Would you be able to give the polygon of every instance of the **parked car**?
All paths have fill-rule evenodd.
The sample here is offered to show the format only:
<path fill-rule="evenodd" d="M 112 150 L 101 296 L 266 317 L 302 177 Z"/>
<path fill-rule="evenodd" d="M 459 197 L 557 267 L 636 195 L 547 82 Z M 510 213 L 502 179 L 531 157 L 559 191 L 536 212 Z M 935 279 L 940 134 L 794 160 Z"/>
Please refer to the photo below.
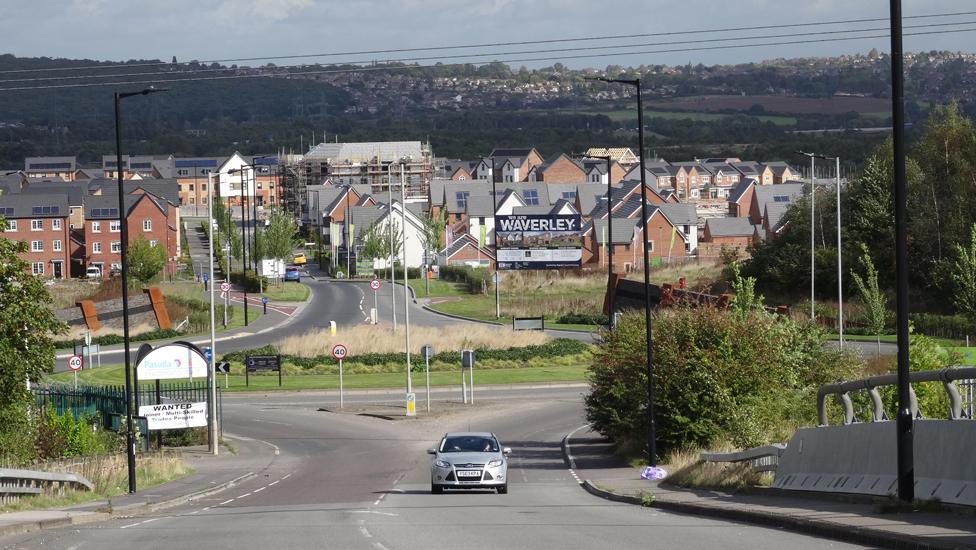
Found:
<path fill-rule="evenodd" d="M 285 270 L 284 281 L 289 281 L 300 282 L 301 277 L 299 268 L 293 267 L 287 267 Z"/>
<path fill-rule="evenodd" d="M 92 279 L 96 279 L 101 278 L 101 269 L 96 266 L 89 266 L 86 270 L 86 278 Z"/>
<path fill-rule="evenodd" d="M 493 433 L 486 432 L 458 432 L 445 434 L 437 448 L 428 449 L 428 454 L 435 455 L 431 467 L 431 493 L 442 494 L 445 488 L 457 489 L 474 488 L 489 489 L 494 487 L 500 495 L 508 492 L 507 467 L 507 457 L 511 452 L 511 448 L 502 448 Z"/>
<path fill-rule="evenodd" d="M 293 262 L 294 265 L 304 265 L 307 263 L 307 259 L 304 253 L 298 253 L 294 255 Z"/>

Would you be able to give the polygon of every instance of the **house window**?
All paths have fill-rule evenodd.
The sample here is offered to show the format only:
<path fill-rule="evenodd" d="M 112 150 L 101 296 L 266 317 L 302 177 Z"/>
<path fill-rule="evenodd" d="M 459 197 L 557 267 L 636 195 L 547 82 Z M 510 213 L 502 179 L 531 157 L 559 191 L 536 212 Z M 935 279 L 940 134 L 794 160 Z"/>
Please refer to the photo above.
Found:
<path fill-rule="evenodd" d="M 156 239 L 149 241 L 151 247 L 156 247 L 158 244 L 158 240 L 154 240 Z"/>
<path fill-rule="evenodd" d="M 211 173 L 212 170 L 208 168 L 204 168 L 206 169 L 202 169 L 201 172 L 203 175 L 207 175 L 207 174 Z"/>
<path fill-rule="evenodd" d="M 7 231 L 9 231 L 13 232 L 17 231 L 17 220 L 7 220 Z"/>
<path fill-rule="evenodd" d="M 189 198 L 189 203 L 190 205 L 194 205 L 195 203 L 195 199 L 192 197 Z"/>
<path fill-rule="evenodd" d="M 701 176 L 701 183 L 705 185 L 709 184 L 710 182 L 710 176 Z"/>
<path fill-rule="evenodd" d="M 113 253 L 120 253 L 121 251 L 121 242 L 119 241 L 112 241 L 110 245 L 110 251 Z"/>
<path fill-rule="evenodd" d="M 731 177 L 731 181 L 734 183 L 738 182 L 739 180 L 739 176 L 737 175 L 732 175 Z"/>
<path fill-rule="evenodd" d="M 34 231 L 38 231 L 43 230 L 43 220 L 36 219 L 32 219 L 31 222 L 31 230 Z"/>
<path fill-rule="evenodd" d="M 539 205 L 539 199 L 537 190 L 524 190 L 523 197 L 527 205 Z"/>
<path fill-rule="evenodd" d="M 92 243 L 92 253 L 95 254 L 99 254 L 103 251 L 102 250 L 101 242 L 97 241 L 96 241 Z"/>
<path fill-rule="evenodd" d="M 576 198 L 576 191 L 566 191 L 561 193 L 561 197 L 564 199 L 572 201 Z"/>
<path fill-rule="evenodd" d="M 648 244 L 649 246 L 648 252 L 654 252 L 654 241 L 652 240 L 650 240 Z"/>
<path fill-rule="evenodd" d="M 110 232 L 120 232 L 121 224 L 121 222 L 117 220 L 113 221 L 110 221 L 109 228 L 110 228 Z"/>
<path fill-rule="evenodd" d="M 33 275 L 44 275 L 44 262 L 32 262 L 32 271 Z"/>
<path fill-rule="evenodd" d="M 100 232 L 100 222 L 98 221 L 93 221 L 91 224 L 91 228 L 92 232 Z"/>
<path fill-rule="evenodd" d="M 201 191 L 206 192 L 207 190 L 207 184 L 201 184 Z"/>
<path fill-rule="evenodd" d="M 52 222 L 52 229 L 55 230 L 61 230 L 62 228 L 62 220 L 60 219 L 53 219 Z"/>
<path fill-rule="evenodd" d="M 456 200 L 458 207 L 462 209 L 466 208 L 466 202 L 470 192 L 456 192 Z"/>
<path fill-rule="evenodd" d="M 116 262 L 112 262 L 111 265 L 111 269 L 114 270 L 121 270 L 121 263 Z"/>
<path fill-rule="evenodd" d="M 624 250 L 626 251 L 630 251 L 631 249 L 631 245 L 630 243 L 626 243 L 624 246 Z"/>
<path fill-rule="evenodd" d="M 462 217 L 462 216 L 460 213 L 456 213 L 455 215 L 455 219 L 456 221 L 460 221 Z"/>
<path fill-rule="evenodd" d="M 62 251 L 62 241 L 60 240 L 53 240 L 52 245 L 52 247 L 53 251 L 58 252 Z"/>
<path fill-rule="evenodd" d="M 783 195 L 775 195 L 773 198 L 774 202 L 782 203 L 789 202 L 789 196 Z"/>
<path fill-rule="evenodd" d="M 33 240 L 35 241 L 31 241 L 31 251 L 34 252 L 43 252 L 44 248 L 43 247 L 43 241 L 37 240 Z"/>
<path fill-rule="evenodd" d="M 683 175 L 679 175 L 678 178 L 679 183 L 683 183 L 685 182 L 685 178 Z"/>
<path fill-rule="evenodd" d="M 187 189 L 188 187 L 188 191 L 194 191 L 194 184 L 190 183 L 192 184 L 188 184 Z"/>
<path fill-rule="evenodd" d="M 466 176 L 462 175 L 461 174 L 458 178 L 458 181 L 464 181 L 466 180 Z"/>
<path fill-rule="evenodd" d="M 152 221 L 148 219 L 145 219 L 143 223 L 143 231 L 152 231 Z"/>
<path fill-rule="evenodd" d="M 177 173 L 179 176 L 188 176 L 189 172 L 189 170 L 187 169 L 179 169 L 178 168 Z"/>
<path fill-rule="evenodd" d="M 485 225 L 485 217 L 481 216 L 479 218 L 478 216 L 478 221 L 479 225 Z"/>

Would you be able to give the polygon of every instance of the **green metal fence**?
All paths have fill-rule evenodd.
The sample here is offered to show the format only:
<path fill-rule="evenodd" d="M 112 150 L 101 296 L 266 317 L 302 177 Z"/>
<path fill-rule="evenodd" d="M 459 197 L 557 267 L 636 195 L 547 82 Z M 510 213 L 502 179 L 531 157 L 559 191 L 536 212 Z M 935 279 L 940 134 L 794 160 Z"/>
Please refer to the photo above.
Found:
<path fill-rule="evenodd" d="M 63 415 L 70 411 L 76 419 L 83 416 L 99 413 L 104 417 L 115 415 L 122 415 L 126 414 L 125 391 L 124 386 L 95 386 L 81 385 L 76 388 L 68 385 L 50 385 L 31 388 L 38 406 L 52 406 L 58 415 Z M 207 400 L 208 386 L 206 381 L 180 382 L 160 383 L 158 390 L 158 402 L 202 402 Z M 157 404 L 157 387 L 155 383 L 146 383 L 138 386 L 136 405 Z"/>

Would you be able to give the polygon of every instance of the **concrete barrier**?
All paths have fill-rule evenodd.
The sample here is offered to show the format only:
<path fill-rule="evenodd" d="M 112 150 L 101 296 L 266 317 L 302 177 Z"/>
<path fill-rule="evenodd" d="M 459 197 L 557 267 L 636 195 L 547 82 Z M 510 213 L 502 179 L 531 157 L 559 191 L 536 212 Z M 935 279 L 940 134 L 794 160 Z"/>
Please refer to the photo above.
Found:
<path fill-rule="evenodd" d="M 896 444 L 896 422 L 874 422 L 800 429 L 795 434 L 780 457 L 773 484 L 776 488 L 792 490 L 849 493 L 883 496 L 894 495 L 897 489 Z M 967 420 L 915 420 L 914 427 L 916 497 L 923 500 L 936 499 L 948 503 L 976 506 L 976 458 L 973 447 L 976 436 L 976 422 Z"/>

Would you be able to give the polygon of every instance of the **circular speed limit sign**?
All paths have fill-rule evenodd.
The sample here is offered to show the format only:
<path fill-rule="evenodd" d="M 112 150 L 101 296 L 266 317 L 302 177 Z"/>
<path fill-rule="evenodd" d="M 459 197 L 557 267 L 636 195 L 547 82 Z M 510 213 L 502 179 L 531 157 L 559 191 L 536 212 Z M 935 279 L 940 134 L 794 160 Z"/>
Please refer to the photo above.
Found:
<path fill-rule="evenodd" d="M 230 284 L 225 282 L 220 284 L 220 289 L 222 292 L 226 292 L 230 290 Z"/>
<path fill-rule="evenodd" d="M 347 354 L 347 347 L 341 344 L 336 344 L 331 351 L 333 358 L 337 360 L 341 360 L 345 358 Z"/>
<path fill-rule="evenodd" d="M 380 281 L 377 279 L 373 279 L 370 283 L 370 288 L 375 291 L 379 290 L 379 289 L 381 285 Z"/>
<path fill-rule="evenodd" d="M 70 370 L 74 371 L 78 371 L 82 369 L 83 365 L 83 358 L 77 355 L 73 355 L 68 358 L 67 364 Z"/>

